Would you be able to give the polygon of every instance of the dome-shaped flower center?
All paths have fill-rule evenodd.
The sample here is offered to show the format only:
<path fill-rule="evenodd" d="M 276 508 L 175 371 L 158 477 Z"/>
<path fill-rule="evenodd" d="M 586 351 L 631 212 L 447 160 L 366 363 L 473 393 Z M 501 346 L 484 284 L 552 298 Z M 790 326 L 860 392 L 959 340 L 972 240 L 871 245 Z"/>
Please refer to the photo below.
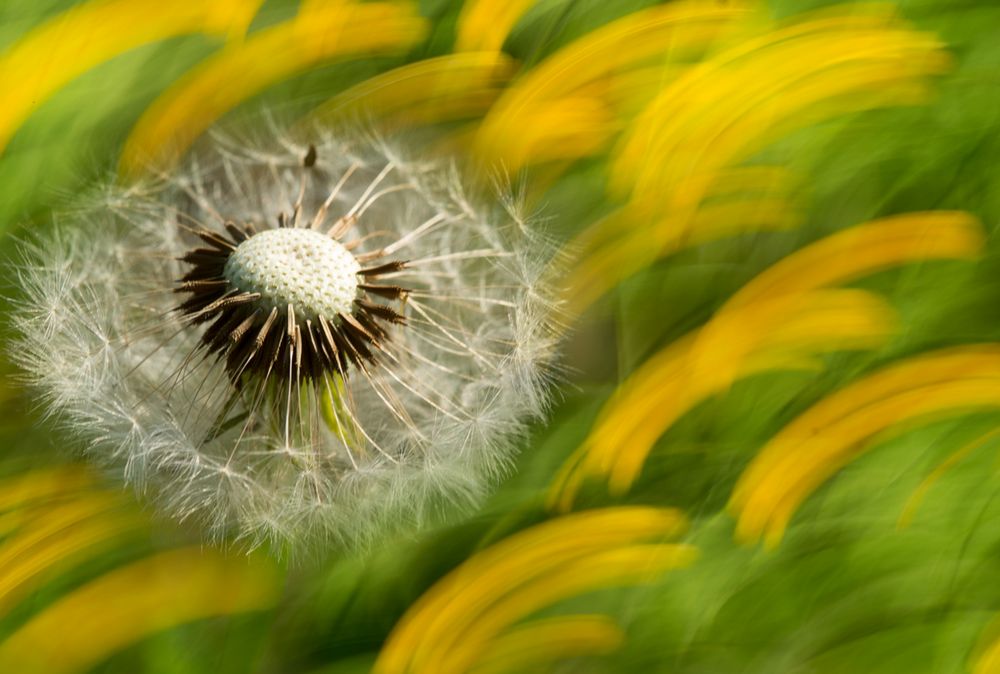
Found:
<path fill-rule="evenodd" d="M 260 304 L 267 310 L 276 307 L 280 309 L 292 304 L 298 317 L 304 319 L 314 319 L 320 315 L 332 321 L 338 314 L 350 313 L 358 291 L 357 274 L 361 266 L 353 255 L 341 244 L 323 233 L 311 229 L 279 228 L 260 232 L 241 243 L 225 262 L 224 276 L 234 287 L 243 292 L 260 293 Z"/>

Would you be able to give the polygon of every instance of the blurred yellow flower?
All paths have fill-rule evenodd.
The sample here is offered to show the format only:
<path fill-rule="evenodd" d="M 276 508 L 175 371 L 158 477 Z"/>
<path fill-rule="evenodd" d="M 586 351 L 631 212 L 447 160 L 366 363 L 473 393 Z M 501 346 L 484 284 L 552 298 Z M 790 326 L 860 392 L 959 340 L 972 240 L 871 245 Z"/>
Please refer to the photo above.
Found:
<path fill-rule="evenodd" d="M 107 572 L 30 616 L 14 633 L 0 639 L 0 671 L 24 674 L 65 674 L 86 671 L 115 652 L 155 632 L 197 619 L 264 609 L 278 600 L 278 570 L 269 562 L 241 556 L 230 558 L 214 552 L 194 548 L 168 551 Z M 125 495 L 103 489 L 80 467 L 59 467 L 14 474 L 0 483 L 0 616 L 38 601 L 31 595 L 56 577 L 69 574 L 82 564 L 91 563 L 150 530 L 150 523 Z"/>
<path fill-rule="evenodd" d="M 494 102 L 515 70 L 514 60 L 500 52 L 469 52 L 447 55 L 418 61 L 386 72 L 364 81 L 339 94 L 321 106 L 309 116 L 310 120 L 333 122 L 372 118 L 386 123 L 416 126 L 472 117 L 483 114 Z"/>
<path fill-rule="evenodd" d="M 730 509 L 738 517 L 737 536 L 740 540 L 753 541 L 763 536 L 767 545 L 774 546 L 780 541 L 791 517 L 805 498 L 835 472 L 865 451 L 875 438 L 884 438 L 886 432 L 910 422 L 966 413 L 972 410 L 997 408 L 1000 404 L 1000 344 L 987 344 L 947 349 L 910 358 L 866 377 L 827 397 L 803 413 L 771 439 L 741 476 L 731 498 Z"/>
<path fill-rule="evenodd" d="M 522 626 L 512 628 L 494 639 L 470 670 L 476 674 L 508 674 L 532 667 L 541 667 L 565 658 L 607 654 L 619 648 L 625 637 L 613 620 L 600 615 L 572 615 L 534 620 Z"/>
<path fill-rule="evenodd" d="M 276 602 L 278 586 L 273 568 L 243 557 L 227 558 L 220 554 L 197 547 L 164 552 L 110 572 L 73 591 L 42 611 L 0 644 L 0 665 L 3 671 L 25 674 L 66 674 L 86 671 L 118 650 L 151 634 L 186 622 L 209 617 L 264 609 Z"/>
<path fill-rule="evenodd" d="M 656 6 L 630 14 L 586 34 L 527 72 L 504 93 L 476 130 L 473 141 L 474 150 L 487 163 L 502 163 L 507 170 L 515 171 L 528 164 L 585 157 L 604 150 L 621 125 L 615 110 L 617 101 L 609 94 L 619 93 L 627 100 L 635 95 L 634 89 L 619 84 L 619 78 L 653 62 L 660 86 L 673 64 L 701 53 L 740 17 L 748 11 L 743 3 L 720 3 L 701 0 Z M 642 89 L 650 95 L 656 89 Z"/>
<path fill-rule="evenodd" d="M 613 646 L 617 637 L 611 626 L 596 616 L 576 616 L 514 625 L 540 610 L 570 597 L 604 587 L 642 582 L 670 569 L 685 566 L 694 560 L 696 550 L 688 545 L 640 542 L 648 539 L 679 535 L 685 527 L 685 518 L 675 510 L 637 507 L 624 507 L 584 512 L 552 520 L 517 533 L 472 556 L 425 593 L 404 616 L 390 636 L 373 670 L 377 674 L 427 673 L 446 674 L 497 670 L 503 663 L 539 664 L 563 657 L 576 646 L 584 646 L 577 654 L 601 652 Z M 592 633 L 596 641 L 582 644 L 579 636 Z M 578 628 L 585 630 L 574 636 L 571 631 Z"/>
<path fill-rule="evenodd" d="M 138 531 L 147 523 L 129 505 L 128 499 L 122 495 L 97 489 L 88 475 L 78 468 L 53 468 L 15 475 L 0 482 L 0 533 L 3 537 L 0 547 L 0 617 L 53 573 L 94 558 L 125 534 Z"/>
<path fill-rule="evenodd" d="M 732 169 L 789 132 L 852 112 L 878 107 L 918 103 L 927 99 L 927 77 L 944 71 L 950 62 L 940 43 L 930 35 L 913 31 L 895 19 L 892 7 L 850 4 L 799 16 L 775 27 L 766 21 L 746 21 L 732 39 L 702 61 L 666 80 L 613 147 L 609 171 L 609 190 L 626 204 L 624 210 L 596 226 L 598 232 L 586 232 L 568 248 L 578 250 L 580 262 L 569 281 L 568 301 L 572 313 L 579 313 L 619 282 L 679 247 L 705 239 L 703 210 L 713 208 L 711 200 L 719 191 L 718 181 L 729 179 Z M 735 214 L 753 214 L 759 210 L 752 199 L 738 205 Z"/>
<path fill-rule="evenodd" d="M 605 406 L 588 438 L 567 462 L 550 489 L 550 505 L 568 511 L 586 476 L 606 476 L 612 491 L 621 494 L 633 484 L 656 440 L 683 414 L 704 398 L 725 391 L 735 380 L 769 369 L 819 367 L 814 356 L 835 350 L 876 347 L 892 332 L 893 312 L 880 298 L 866 291 L 828 288 L 895 265 L 926 259 L 973 257 L 982 246 L 982 233 L 976 220 L 965 213 L 934 212 L 896 216 L 847 229 L 799 250 L 760 274 L 732 297 L 705 326 L 666 347 L 633 373 Z"/>
<path fill-rule="evenodd" d="M 751 232 L 785 230 L 799 226 L 802 214 L 793 197 L 800 181 L 787 169 L 777 166 L 756 165 L 723 169 L 710 186 L 706 199 L 691 216 L 686 228 L 670 226 L 669 220 L 652 222 L 638 217 L 627 207 L 621 208 L 589 227 L 566 247 L 568 256 L 574 259 L 566 280 L 565 307 L 570 317 L 581 314 L 613 285 L 656 258 L 708 242 Z"/>
<path fill-rule="evenodd" d="M 190 33 L 222 34 L 232 40 L 242 36 L 263 0 L 220 0 L 213 2 L 192 2 L 188 0 L 94 0 L 76 6 L 46 21 L 31 31 L 0 56 L 0 82 L 4 82 L 4 102 L 0 109 L 0 153 L 27 117 L 58 90 L 77 76 L 114 57 L 142 45 Z"/>
<path fill-rule="evenodd" d="M 456 31 L 455 51 L 460 52 L 478 51 L 498 52 L 510 31 L 525 12 L 535 4 L 535 0 L 466 0 L 459 15 Z"/>
<path fill-rule="evenodd" d="M 336 59 L 401 52 L 423 38 L 427 24 L 416 12 L 416 7 L 410 2 L 382 2 L 360 3 L 344 0 L 330 3 L 314 2 L 305 4 L 293 19 L 256 32 L 240 43 L 234 43 L 204 61 L 169 88 L 147 109 L 130 134 L 120 160 L 120 170 L 124 175 L 137 176 L 150 167 L 163 168 L 175 162 L 197 137 L 224 114 L 245 100 L 272 85 L 317 65 Z"/>

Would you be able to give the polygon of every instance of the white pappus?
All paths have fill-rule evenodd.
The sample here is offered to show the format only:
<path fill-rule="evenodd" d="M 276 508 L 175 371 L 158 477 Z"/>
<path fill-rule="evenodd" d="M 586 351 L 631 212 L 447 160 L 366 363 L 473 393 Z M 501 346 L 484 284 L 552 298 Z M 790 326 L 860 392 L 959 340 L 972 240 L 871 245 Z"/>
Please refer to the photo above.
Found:
<path fill-rule="evenodd" d="M 555 338 L 553 300 L 545 279 L 553 250 L 508 197 L 484 205 L 468 197 L 454 163 L 408 157 L 385 140 L 318 130 L 310 144 L 279 137 L 267 148 L 221 140 L 154 184 L 110 189 L 98 206 L 74 212 L 28 247 L 19 270 L 21 297 L 12 318 L 19 335 L 11 352 L 41 392 L 48 409 L 86 443 L 89 455 L 120 470 L 124 478 L 175 517 L 198 519 L 215 538 L 259 542 L 365 544 L 387 529 L 416 526 L 444 505 L 476 503 L 508 468 L 527 421 L 545 412 Z"/>

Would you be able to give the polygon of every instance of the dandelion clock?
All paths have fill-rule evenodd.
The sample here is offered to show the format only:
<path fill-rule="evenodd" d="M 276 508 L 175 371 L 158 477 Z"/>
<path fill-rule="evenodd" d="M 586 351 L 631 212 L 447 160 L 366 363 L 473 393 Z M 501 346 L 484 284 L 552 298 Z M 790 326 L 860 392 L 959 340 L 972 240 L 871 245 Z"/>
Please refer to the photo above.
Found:
<path fill-rule="evenodd" d="M 24 296 L 14 319 L 21 336 L 13 351 L 44 396 L 49 409 L 86 443 L 88 454 L 111 467 L 177 518 L 198 520 L 216 538 L 251 542 L 364 544 L 382 532 L 416 526 L 444 507 L 475 504 L 509 465 L 525 423 L 545 410 L 547 366 L 553 346 L 552 303 L 542 280 L 551 250 L 520 213 L 515 199 L 501 196 L 488 203 L 470 196 L 454 163 L 411 157 L 385 140 L 323 132 L 301 145 L 284 137 L 250 147 L 220 140 L 156 183 L 109 190 L 98 206 L 74 213 L 26 251 L 21 273 Z"/>

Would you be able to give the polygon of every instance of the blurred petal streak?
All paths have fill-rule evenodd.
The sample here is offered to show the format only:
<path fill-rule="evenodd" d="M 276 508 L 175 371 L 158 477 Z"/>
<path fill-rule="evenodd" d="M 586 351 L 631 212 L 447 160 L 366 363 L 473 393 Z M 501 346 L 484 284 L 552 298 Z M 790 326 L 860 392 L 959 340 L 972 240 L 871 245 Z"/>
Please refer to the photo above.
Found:
<path fill-rule="evenodd" d="M 167 168 L 188 149 L 191 143 L 216 120 L 242 102 L 276 83 L 333 59 L 400 52 L 419 41 L 426 31 L 426 22 L 417 14 L 414 4 L 406 2 L 357 3 L 344 1 L 331 3 L 308 3 L 293 19 L 254 33 L 244 42 L 230 45 L 195 68 L 152 103 L 131 132 L 120 161 L 120 171 L 134 177 L 150 167 Z"/>
<path fill-rule="evenodd" d="M 415 124 L 430 124 L 477 116 L 489 108 L 500 94 L 503 86 L 514 72 L 514 60 L 499 52 L 474 52 L 448 55 L 423 60 L 394 69 L 369 79 L 336 96 L 313 113 L 312 119 L 334 122 L 356 118 L 376 117 L 398 123 Z"/>
<path fill-rule="evenodd" d="M 186 0 L 95 0 L 74 7 L 48 20 L 27 34 L 0 57 L 0 80 L 4 85 L 4 101 L 0 109 L 0 153 L 27 117 L 58 90 L 76 77 L 100 64 L 137 47 L 181 35 L 200 32 L 225 35 L 232 39 L 241 37 L 264 0 L 216 0 L 212 2 L 194 2 Z"/>
<path fill-rule="evenodd" d="M 637 477 L 656 440 L 668 430 L 678 418 L 703 399 L 725 391 L 736 380 L 764 370 L 815 366 L 814 356 L 835 350 L 874 348 L 893 332 L 893 311 L 879 297 L 863 290 L 827 288 L 893 266 L 926 259 L 970 258 L 978 253 L 984 241 L 979 223 L 967 214 L 956 212 L 931 212 L 897 216 L 878 220 L 834 234 L 796 252 L 770 267 L 734 295 L 705 326 L 673 343 L 647 361 L 625 381 L 604 408 L 589 437 L 564 466 L 550 490 L 550 506 L 568 511 L 584 479 L 590 475 L 607 476 L 612 492 L 624 493 Z M 758 531 L 746 515 L 745 531 Z M 763 470 L 758 468 L 747 474 L 756 476 Z M 758 478 L 746 477 L 751 484 Z"/>
<path fill-rule="evenodd" d="M 731 497 L 730 508 L 738 518 L 737 538 L 751 542 L 763 535 L 767 544 L 773 546 L 780 542 L 788 523 L 799 504 L 824 481 L 871 446 L 873 440 L 896 427 L 916 421 L 968 413 L 973 410 L 1000 408 L 1000 344 L 987 344 L 948 349 L 913 357 L 884 369 L 848 386 L 819 402 L 782 429 L 760 452 L 741 477 Z"/>
<path fill-rule="evenodd" d="M 624 507 L 585 512 L 545 522 L 516 534 L 471 557 L 426 592 L 404 616 L 388 640 L 373 670 L 377 674 L 462 674 L 472 671 L 492 672 L 514 661 L 519 667 L 544 664 L 565 656 L 608 651 L 619 641 L 614 627 L 597 616 L 565 616 L 513 626 L 537 611 L 568 598 L 601 588 L 653 580 L 662 572 L 691 563 L 697 551 L 688 545 L 639 542 L 646 539 L 678 535 L 685 528 L 685 518 L 675 510 L 638 507 Z M 589 634 L 592 640 L 582 644 L 581 637 Z"/>
<path fill-rule="evenodd" d="M 696 238 L 706 201 L 719 191 L 715 184 L 738 165 L 790 132 L 848 114 L 872 108 L 921 103 L 928 98 L 927 77 L 944 72 L 951 62 L 939 41 L 931 35 L 911 30 L 895 18 L 892 6 L 852 4 L 799 16 L 776 27 L 763 20 L 748 23 L 720 50 L 663 83 L 662 87 L 625 130 L 613 149 L 609 172 L 609 191 L 627 204 L 620 214 L 599 224 L 597 232 L 586 232 L 569 249 L 581 251 L 581 262 L 570 281 L 569 305 L 572 312 L 579 313 L 618 283 L 677 248 L 678 243 Z M 587 133 L 593 143 L 609 134 Z M 744 209 L 750 215 L 756 211 L 752 201 Z M 489 137 L 497 139 L 511 135 L 506 131 Z"/>
<path fill-rule="evenodd" d="M 37 615 L 0 645 L 0 669 L 5 672 L 59 674 L 86 671 L 115 652 L 155 632 L 198 619 L 265 609 L 277 600 L 277 576 L 270 566 L 243 557 L 227 558 L 199 547 L 165 552 L 111 572 L 74 591 Z"/>

